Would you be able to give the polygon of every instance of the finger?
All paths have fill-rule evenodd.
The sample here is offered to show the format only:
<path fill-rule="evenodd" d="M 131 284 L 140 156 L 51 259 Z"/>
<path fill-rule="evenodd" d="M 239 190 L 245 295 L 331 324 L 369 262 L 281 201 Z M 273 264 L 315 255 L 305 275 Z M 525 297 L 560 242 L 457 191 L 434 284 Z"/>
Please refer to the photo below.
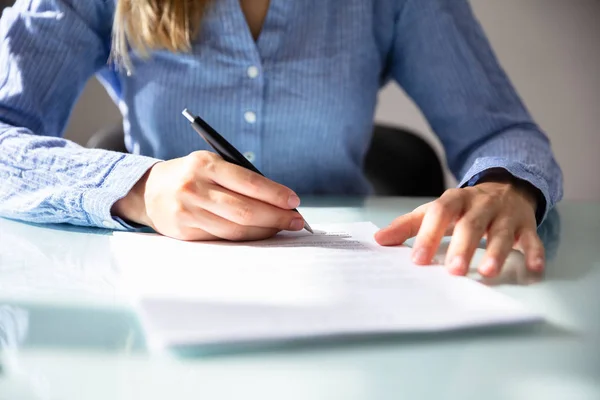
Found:
<path fill-rule="evenodd" d="M 375 235 L 375 239 L 377 243 L 383 246 L 393 246 L 402 244 L 407 240 L 417 235 L 425 213 L 420 210 L 415 210 L 411 212 L 395 219 L 389 226 L 378 231 Z M 445 231 L 443 236 L 451 236 L 454 228 L 454 222 L 452 222 Z"/>
<path fill-rule="evenodd" d="M 180 230 L 185 233 L 187 237 L 193 237 L 185 240 L 206 240 L 223 239 L 231 241 L 248 241 L 265 239 L 274 235 L 279 231 L 277 229 L 247 226 L 240 225 L 216 215 L 206 210 L 197 208 L 184 214 L 180 220 L 181 226 L 185 226 Z M 209 239 L 212 235 L 213 239 Z"/>
<path fill-rule="evenodd" d="M 492 219 L 494 211 L 488 207 L 479 206 L 473 208 L 469 211 L 456 223 L 446 258 L 446 266 L 450 273 L 457 275 L 465 275 L 468 271 L 469 265 L 475 251 L 487 229 Z"/>
<path fill-rule="evenodd" d="M 419 230 L 416 236 L 415 243 L 413 247 L 413 261 L 418 264 L 426 264 L 430 262 L 435 254 L 446 231 L 450 225 L 463 211 L 465 204 L 465 198 L 460 189 L 446 191 L 440 198 L 432 203 L 428 208 L 423 219 Z"/>
<path fill-rule="evenodd" d="M 207 184 L 203 189 L 204 192 L 202 196 L 198 196 L 193 200 L 197 206 L 238 225 L 296 231 L 302 230 L 304 226 L 304 221 L 302 217 L 298 212 L 287 210 L 253 199 L 219 186 L 211 184 Z"/>
<path fill-rule="evenodd" d="M 417 208 L 411 212 L 397 218 L 387 227 L 378 231 L 375 235 L 375 239 L 377 243 L 383 246 L 390 246 L 399 245 L 403 243 L 407 240 L 417 235 L 427 208 Z"/>
<path fill-rule="evenodd" d="M 528 269 L 535 272 L 542 272 L 545 267 L 545 250 L 543 244 L 534 228 L 529 227 L 522 230 L 519 234 L 518 245 L 522 250 L 525 256 L 526 264 Z"/>
<path fill-rule="evenodd" d="M 265 177 L 259 174 L 237 165 L 220 160 L 215 160 L 207 170 L 208 176 L 215 183 L 230 190 L 241 194 L 247 197 L 255 199 L 283 209 L 294 209 L 298 207 L 300 203 L 300 199 L 296 193 L 285 186 L 272 181 Z"/>
<path fill-rule="evenodd" d="M 508 217 L 500 217 L 493 221 L 488 231 L 487 248 L 483 259 L 478 269 L 481 275 L 488 277 L 492 277 L 496 276 L 505 262 L 515 243 L 515 223 Z"/>

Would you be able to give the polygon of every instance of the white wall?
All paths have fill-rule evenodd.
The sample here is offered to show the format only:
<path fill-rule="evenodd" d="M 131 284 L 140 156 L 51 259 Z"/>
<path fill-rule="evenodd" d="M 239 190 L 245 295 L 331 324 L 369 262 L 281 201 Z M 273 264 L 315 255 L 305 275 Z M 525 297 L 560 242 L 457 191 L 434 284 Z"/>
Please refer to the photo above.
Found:
<path fill-rule="evenodd" d="M 565 199 L 600 199 L 600 1 L 594 0 L 471 0 L 474 9 L 485 29 L 499 58 L 534 117 L 550 137 L 565 178 Z M 91 132 L 107 124 L 117 122 L 120 117 L 98 83 L 94 81 L 89 84 L 76 107 L 66 136 L 81 143 L 85 142 Z M 422 132 L 441 151 L 439 144 L 420 113 L 396 85 L 390 85 L 382 91 L 375 120 L 408 126 Z"/>

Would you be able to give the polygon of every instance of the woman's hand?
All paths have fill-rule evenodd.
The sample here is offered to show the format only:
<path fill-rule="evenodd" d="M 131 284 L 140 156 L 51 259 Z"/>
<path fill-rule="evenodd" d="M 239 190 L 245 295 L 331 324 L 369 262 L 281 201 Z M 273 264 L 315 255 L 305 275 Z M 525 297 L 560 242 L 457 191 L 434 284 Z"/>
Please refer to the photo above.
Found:
<path fill-rule="evenodd" d="M 207 151 L 197 151 L 185 157 L 155 164 L 133 188 L 127 196 L 115 203 L 113 207 L 113 214 L 128 220 L 151 227 L 161 234 L 183 240 L 208 240 L 223 239 L 236 241 L 265 239 L 272 236 L 281 230 L 303 230 L 304 222 L 302 216 L 293 209 L 299 206 L 300 200 L 292 190 L 251 171 L 225 161 L 219 156 Z"/>
<path fill-rule="evenodd" d="M 478 270 L 483 276 L 492 277 L 499 272 L 512 248 L 516 247 L 524 252 L 527 268 L 534 272 L 541 272 L 544 268 L 545 260 L 543 245 L 537 234 L 537 225 L 535 216 L 536 204 L 536 197 L 531 189 L 509 180 L 500 182 L 484 182 L 472 187 L 448 190 L 439 199 L 421 206 L 410 213 L 398 218 L 388 227 L 378 232 L 374 238 L 381 245 L 400 245 L 410 238 L 416 236 L 413 248 L 413 262 L 423 265 L 431 262 L 444 236 L 452 233 L 452 237 L 445 261 L 445 265 L 452 274 L 461 275 L 466 274 L 475 251 L 483 237 L 487 237 L 487 250 Z"/>

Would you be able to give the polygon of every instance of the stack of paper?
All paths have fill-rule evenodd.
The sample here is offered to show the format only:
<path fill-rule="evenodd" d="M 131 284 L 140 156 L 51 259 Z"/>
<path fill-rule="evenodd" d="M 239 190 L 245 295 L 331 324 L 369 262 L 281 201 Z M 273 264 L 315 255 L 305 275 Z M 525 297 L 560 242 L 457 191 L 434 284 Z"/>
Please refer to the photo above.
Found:
<path fill-rule="evenodd" d="M 442 267 L 421 267 L 411 263 L 409 247 L 381 247 L 372 239 L 377 227 L 370 223 L 316 226 L 314 236 L 306 232 L 286 232 L 266 241 L 246 243 L 196 243 L 184 242 L 152 234 L 115 232 L 110 246 L 120 266 L 123 282 L 136 297 L 143 323 L 154 344 L 160 346 L 218 344 L 272 340 L 283 340 L 343 335 L 438 331 L 499 324 L 518 323 L 538 320 L 539 316 L 527 310 L 511 299 L 468 278 L 451 276 Z"/>

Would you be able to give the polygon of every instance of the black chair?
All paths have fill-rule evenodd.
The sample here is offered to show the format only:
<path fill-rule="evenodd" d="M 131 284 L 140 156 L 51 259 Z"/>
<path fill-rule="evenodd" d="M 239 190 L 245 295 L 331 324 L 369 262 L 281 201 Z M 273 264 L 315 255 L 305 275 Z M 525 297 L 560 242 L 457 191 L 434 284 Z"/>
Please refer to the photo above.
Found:
<path fill-rule="evenodd" d="M 384 196 L 431 197 L 439 197 L 445 189 L 444 173 L 441 162 L 437 154 L 427 141 L 416 134 L 406 129 L 380 125 L 376 125 L 374 129 L 373 138 L 365 159 L 364 170 L 366 176 L 372 184 L 376 195 Z M 102 129 L 92 136 L 86 146 L 90 148 L 99 148 L 127 153 L 124 143 L 124 133 L 121 125 Z"/>
<path fill-rule="evenodd" d="M 372 140 L 365 159 L 364 170 L 366 176 L 373 186 L 375 193 L 382 196 L 431 197 L 438 197 L 445 191 L 445 181 L 442 163 L 436 152 L 428 142 L 417 134 L 407 129 L 382 125 L 375 125 Z"/>

